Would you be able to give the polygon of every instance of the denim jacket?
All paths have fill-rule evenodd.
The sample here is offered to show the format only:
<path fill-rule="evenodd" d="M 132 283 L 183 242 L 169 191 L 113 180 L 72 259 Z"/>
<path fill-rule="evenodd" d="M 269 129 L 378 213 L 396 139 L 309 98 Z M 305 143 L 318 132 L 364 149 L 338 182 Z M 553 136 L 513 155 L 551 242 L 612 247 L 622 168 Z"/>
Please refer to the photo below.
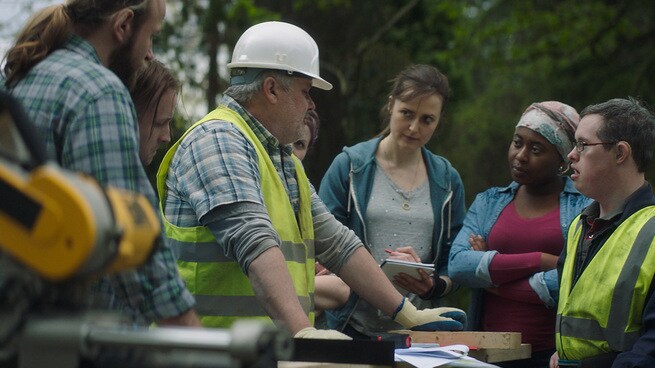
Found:
<path fill-rule="evenodd" d="M 452 244 L 449 260 L 449 274 L 453 281 L 463 286 L 474 289 L 468 313 L 468 330 L 475 330 L 480 329 L 483 288 L 494 287 L 490 277 L 489 266 L 493 258 L 498 252 L 493 250 L 484 252 L 478 251 L 472 251 L 468 239 L 470 234 L 480 234 L 486 240 L 492 228 L 503 210 L 513 199 L 519 187 L 519 183 L 513 182 L 508 187 L 493 187 L 477 195 L 467 214 L 462 228 Z M 584 208 L 590 204 L 591 200 L 578 192 L 570 178 L 565 177 L 565 185 L 560 195 L 560 226 L 565 240 L 571 222 Z M 547 307 L 552 308 L 556 305 L 559 291 L 557 269 L 544 272 L 538 272 L 530 277 L 529 282 L 532 288 Z"/>

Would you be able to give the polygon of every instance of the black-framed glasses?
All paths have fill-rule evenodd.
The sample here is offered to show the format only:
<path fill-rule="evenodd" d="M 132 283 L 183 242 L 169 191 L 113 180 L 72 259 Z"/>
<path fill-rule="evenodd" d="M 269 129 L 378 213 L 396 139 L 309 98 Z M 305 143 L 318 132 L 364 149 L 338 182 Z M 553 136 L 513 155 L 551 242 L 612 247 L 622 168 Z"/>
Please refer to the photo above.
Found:
<path fill-rule="evenodd" d="M 591 143 L 579 141 L 575 141 L 574 143 L 575 147 L 578 152 L 583 152 L 586 146 L 606 145 L 613 145 L 619 142 L 613 141 L 615 142 L 601 142 Z"/>

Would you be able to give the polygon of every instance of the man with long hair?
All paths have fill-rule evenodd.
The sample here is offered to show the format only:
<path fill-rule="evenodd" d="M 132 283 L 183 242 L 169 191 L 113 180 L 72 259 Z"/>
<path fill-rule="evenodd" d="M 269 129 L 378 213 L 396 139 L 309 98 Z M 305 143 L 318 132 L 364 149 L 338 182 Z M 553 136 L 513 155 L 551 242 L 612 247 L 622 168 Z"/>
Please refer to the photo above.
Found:
<path fill-rule="evenodd" d="M 40 11 L 29 20 L 5 57 L 4 84 L 8 91 L 22 103 L 45 143 L 47 151 L 65 168 L 87 173 L 104 185 L 109 185 L 145 194 L 155 206 L 156 197 L 139 158 L 138 126 L 132 101 L 127 88 L 137 70 L 147 61 L 153 59 L 152 37 L 160 31 L 165 12 L 165 0 L 70 0 L 63 4 L 54 5 Z M 138 270 L 100 278 L 93 288 L 89 302 L 92 307 L 122 311 L 139 323 L 200 325 L 193 308 L 195 302 L 179 276 L 170 246 L 163 242 L 151 259 Z"/>

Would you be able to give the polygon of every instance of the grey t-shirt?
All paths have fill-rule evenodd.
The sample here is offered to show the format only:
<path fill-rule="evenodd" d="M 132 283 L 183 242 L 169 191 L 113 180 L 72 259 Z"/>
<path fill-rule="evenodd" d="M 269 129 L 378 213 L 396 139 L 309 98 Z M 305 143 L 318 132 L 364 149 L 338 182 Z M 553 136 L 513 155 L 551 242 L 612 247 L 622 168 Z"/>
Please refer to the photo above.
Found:
<path fill-rule="evenodd" d="M 434 218 L 433 210 L 430 199 L 429 182 L 426 180 L 410 192 L 403 191 L 388 177 L 382 168 L 378 165 L 375 173 L 371 195 L 366 211 L 365 222 L 369 247 L 375 260 L 380 263 L 389 256 L 383 249 L 395 249 L 405 246 L 412 246 L 420 258 L 425 262 L 433 262 L 431 249 Z M 357 307 L 350 320 L 351 326 L 362 333 L 381 332 L 404 328 L 360 298 Z M 424 300 L 410 292 L 407 296 L 418 309 L 432 308 L 432 302 Z"/>

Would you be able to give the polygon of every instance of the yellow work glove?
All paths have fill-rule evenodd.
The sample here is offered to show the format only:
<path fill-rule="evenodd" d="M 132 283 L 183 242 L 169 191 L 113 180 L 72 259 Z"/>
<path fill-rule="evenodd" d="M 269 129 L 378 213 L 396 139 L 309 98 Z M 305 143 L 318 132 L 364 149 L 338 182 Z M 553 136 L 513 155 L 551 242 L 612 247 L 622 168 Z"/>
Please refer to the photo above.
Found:
<path fill-rule="evenodd" d="M 352 338 L 338 331 L 334 330 L 320 330 L 313 327 L 306 327 L 295 334 L 294 338 L 324 339 L 339 340 L 352 340 Z"/>
<path fill-rule="evenodd" d="M 397 312 L 393 318 L 395 322 L 399 323 L 408 329 L 418 331 L 459 331 L 463 330 L 466 319 L 466 315 L 464 311 L 456 308 L 443 307 L 430 309 L 418 310 L 406 297 L 398 307 Z"/>

